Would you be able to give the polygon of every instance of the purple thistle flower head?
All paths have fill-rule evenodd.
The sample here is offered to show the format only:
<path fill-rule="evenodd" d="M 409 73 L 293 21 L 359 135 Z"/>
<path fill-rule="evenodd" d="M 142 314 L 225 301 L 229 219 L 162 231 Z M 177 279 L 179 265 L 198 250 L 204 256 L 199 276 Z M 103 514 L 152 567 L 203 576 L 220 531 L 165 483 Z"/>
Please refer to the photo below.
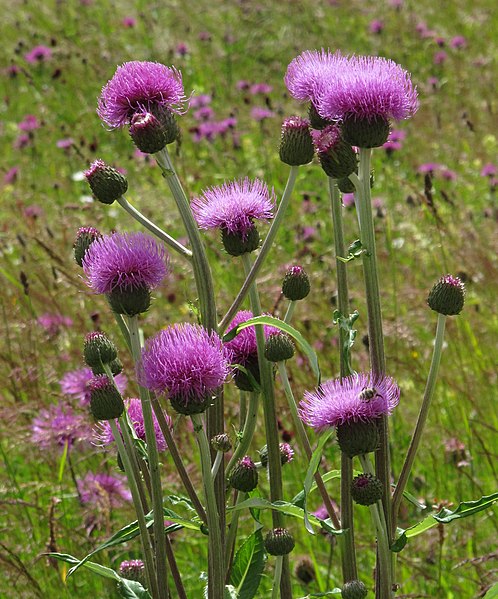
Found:
<path fill-rule="evenodd" d="M 450 41 L 450 47 L 454 49 L 465 48 L 467 45 L 467 41 L 465 37 L 460 35 L 453 37 Z"/>
<path fill-rule="evenodd" d="M 63 394 L 79 400 L 82 406 L 87 406 L 90 401 L 90 390 L 89 383 L 93 378 L 93 374 L 91 368 L 83 368 L 75 370 L 66 373 L 59 382 Z M 127 380 L 125 374 L 118 374 L 114 379 L 121 394 L 123 394 L 127 385 Z"/>
<path fill-rule="evenodd" d="M 250 326 L 241 330 L 235 338 L 225 344 L 231 353 L 232 363 L 244 366 L 255 358 L 257 358 L 257 345 L 255 327 Z M 254 317 L 253 312 L 246 310 L 242 310 L 237 313 L 227 329 L 227 333 L 232 330 L 238 325 Z M 273 334 L 281 333 L 278 328 L 268 325 L 263 326 L 266 339 Z"/>
<path fill-rule="evenodd" d="M 97 293 L 110 293 L 116 289 L 120 291 L 133 290 L 144 287 L 150 290 L 160 285 L 168 273 L 168 257 L 163 246 L 157 243 L 154 238 L 141 232 L 135 233 L 117 233 L 97 239 L 91 244 L 86 252 L 82 262 L 88 285 Z"/>
<path fill-rule="evenodd" d="M 111 508 L 117 508 L 122 506 L 124 502 L 131 501 L 132 497 L 130 492 L 125 486 L 125 481 L 123 477 L 113 476 L 102 473 L 94 473 L 90 472 L 82 479 L 77 479 L 78 488 L 81 498 L 82 504 L 91 504 L 95 507 L 107 511 Z"/>
<path fill-rule="evenodd" d="M 225 381 L 230 372 L 230 352 L 224 347 L 220 338 L 215 332 L 210 333 L 200 325 L 186 324 L 175 324 L 163 330 L 145 343 L 140 362 L 137 367 L 137 375 L 141 384 L 149 389 L 159 393 L 167 393 L 176 411 L 187 414 L 202 412 L 210 405 L 212 396 Z"/>
<path fill-rule="evenodd" d="M 318 113 L 327 120 L 339 120 L 352 119 L 371 121 L 378 119 L 389 120 L 400 120 L 408 118 L 418 110 L 417 92 L 411 81 L 410 74 L 394 61 L 382 57 L 364 56 L 352 56 L 347 59 L 346 63 L 341 65 L 340 75 L 335 77 L 321 92 L 316 102 Z"/>
<path fill-rule="evenodd" d="M 304 397 L 300 405 L 300 416 L 304 422 L 320 433 L 328 428 L 355 422 L 369 422 L 385 414 L 390 414 L 399 401 L 400 390 L 393 378 L 386 376 L 375 376 L 371 373 L 361 373 L 340 379 L 330 380 L 324 383 L 313 392 L 305 392 Z"/>
<path fill-rule="evenodd" d="M 71 406 L 67 405 L 53 405 L 48 408 L 41 410 L 38 416 L 34 419 L 31 427 L 32 431 L 31 439 L 32 443 L 44 449 L 48 449 L 56 447 L 61 449 L 67 444 L 69 449 L 77 442 L 89 440 L 91 433 L 88 420 L 84 415 L 74 412 Z"/>
<path fill-rule="evenodd" d="M 194 199 L 191 204 L 192 210 L 199 227 L 203 229 L 219 228 L 229 233 L 238 235 L 246 240 L 248 234 L 254 227 L 254 220 L 268 220 L 273 218 L 273 211 L 275 207 L 275 195 L 273 189 L 269 191 L 267 185 L 259 179 L 251 180 L 245 178 L 244 180 L 229 182 L 217 187 L 211 187 L 204 191 L 202 196 Z"/>
<path fill-rule="evenodd" d="M 24 57 L 27 62 L 31 64 L 41 63 L 50 59 L 52 55 L 52 51 L 49 47 L 42 45 L 38 45 L 31 50 L 27 53 L 26 53 Z"/>
<path fill-rule="evenodd" d="M 170 68 L 157 62 L 139 61 L 131 61 L 119 66 L 111 80 L 103 88 L 98 103 L 97 113 L 103 122 L 112 128 L 120 127 L 130 123 L 134 114 L 144 112 L 153 112 L 155 108 L 159 107 L 168 109 L 176 113 L 181 113 L 186 99 L 184 91 L 181 73 L 174 68 Z"/>
<path fill-rule="evenodd" d="M 144 441 L 146 440 L 143 414 L 141 400 L 137 398 L 133 398 L 125 401 L 125 404 L 128 416 L 138 438 Z M 114 438 L 109 421 L 100 421 L 98 426 L 94 431 L 94 437 L 99 444 L 106 446 L 111 444 L 114 440 Z M 154 427 L 158 450 L 163 451 L 167 449 L 167 445 L 165 439 L 155 415 L 153 414 Z M 171 430 L 173 425 L 171 418 L 168 415 L 164 415 Z M 120 430 L 120 424 L 117 423 L 118 430 Z"/>
<path fill-rule="evenodd" d="M 338 51 L 332 54 L 329 50 L 320 49 L 322 51 L 305 51 L 293 60 L 289 65 L 285 76 L 284 81 L 292 97 L 301 101 L 310 101 L 315 105 L 318 98 L 328 84 L 333 83 L 340 74 L 347 62 L 347 58 Z"/>
<path fill-rule="evenodd" d="M 483 167 L 480 173 L 482 177 L 493 177 L 498 173 L 498 169 L 495 165 L 491 163 L 486 163 Z"/>

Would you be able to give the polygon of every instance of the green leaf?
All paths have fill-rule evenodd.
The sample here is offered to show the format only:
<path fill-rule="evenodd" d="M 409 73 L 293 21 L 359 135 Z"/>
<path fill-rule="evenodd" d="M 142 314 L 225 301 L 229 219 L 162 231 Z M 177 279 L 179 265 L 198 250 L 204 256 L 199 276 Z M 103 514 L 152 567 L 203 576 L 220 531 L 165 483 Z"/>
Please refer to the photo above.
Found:
<path fill-rule="evenodd" d="M 236 592 L 235 596 L 239 599 L 252 599 L 256 595 L 264 569 L 266 558 L 263 537 L 260 529 L 252 534 L 245 540 L 236 553 L 233 564 L 230 578 L 230 582 L 235 588 Z"/>
<path fill-rule="evenodd" d="M 443 524 L 447 524 L 455 520 L 465 518 L 473 515 L 490 507 L 494 502 L 498 500 L 498 492 L 490 495 L 481 497 L 479 500 L 462 502 L 452 511 L 445 508 L 441 509 L 437 514 L 431 514 L 415 525 L 404 530 L 399 528 L 400 535 L 391 547 L 392 551 L 397 552 L 401 551 L 406 544 L 408 539 L 416 536 L 435 526 L 439 523 Z"/>
<path fill-rule="evenodd" d="M 118 584 L 118 589 L 121 599 L 153 599 L 149 593 L 139 582 L 121 578 Z"/>
<path fill-rule="evenodd" d="M 338 310 L 333 311 L 333 320 L 334 324 L 338 324 L 339 328 L 345 331 L 344 342 L 341 350 L 347 370 L 350 374 L 356 374 L 351 364 L 351 350 L 354 344 L 356 338 L 357 330 L 353 328 L 353 326 L 359 316 L 359 312 L 355 311 L 347 317 Z"/>
<path fill-rule="evenodd" d="M 238 599 L 238 595 L 236 589 L 231 585 L 226 585 L 224 591 L 224 599 Z"/>
<path fill-rule="evenodd" d="M 344 257 L 337 256 L 337 259 L 344 263 L 349 262 L 361 256 L 365 251 L 362 246 L 361 240 L 356 240 L 352 242 L 348 248 L 348 256 Z"/>
<path fill-rule="evenodd" d="M 118 581 L 122 580 L 115 571 L 111 569 L 96 563 L 87 560 L 84 564 L 80 564 L 80 560 L 73 556 L 68 554 L 64 554 L 52 552 L 53 553 L 47 553 L 46 555 L 67 563 L 75 565 L 83 565 L 90 570 L 106 578 L 109 578 Z M 69 575 L 69 572 L 66 577 L 66 579 Z"/>
<path fill-rule="evenodd" d="M 304 481 L 303 489 L 304 495 L 302 503 L 302 507 L 304 512 L 304 523 L 306 528 L 310 534 L 315 534 L 309 520 L 307 509 L 307 499 L 314 480 L 314 476 L 317 470 L 322 457 L 323 449 L 325 444 L 333 433 L 335 429 L 331 429 L 319 438 L 318 444 L 311 457 Z"/>
<path fill-rule="evenodd" d="M 240 331 L 250 326 L 257 325 L 270 325 L 283 331 L 293 338 L 298 344 L 307 357 L 314 372 L 317 378 L 317 384 L 320 384 L 320 380 L 321 376 L 316 353 L 310 345 L 298 331 L 288 324 L 274 317 L 266 315 L 262 315 L 250 319 L 238 325 L 224 335 L 223 340 L 225 343 L 235 338 Z"/>
<path fill-rule="evenodd" d="M 498 583 L 496 583 L 489 589 L 483 599 L 498 599 Z"/>
<path fill-rule="evenodd" d="M 341 478 L 341 470 L 332 470 L 322 475 L 322 479 L 324 483 L 337 478 Z M 290 502 L 300 507 L 303 507 L 304 497 L 305 499 L 305 494 L 304 489 L 298 493 Z M 318 488 L 315 481 L 310 488 L 309 493 L 314 491 Z M 354 475 L 359 474 L 359 472 L 354 471 Z"/>
<path fill-rule="evenodd" d="M 295 517 L 304 521 L 304 510 L 300 507 L 288 502 L 282 501 L 277 501 L 272 503 L 265 499 L 257 497 L 254 497 L 239 503 L 234 506 L 227 508 L 227 511 L 235 511 L 243 509 L 249 509 L 253 508 L 264 509 L 269 509 L 281 512 L 287 515 Z M 337 535 L 342 534 L 342 530 L 335 529 L 329 519 L 321 520 L 312 515 L 308 515 L 308 519 L 311 524 L 324 530 L 332 534 Z"/>
<path fill-rule="evenodd" d="M 67 440 L 64 445 L 63 454 L 62 454 L 59 466 L 58 475 L 58 482 L 60 483 L 62 480 L 66 462 L 67 460 L 69 442 Z"/>

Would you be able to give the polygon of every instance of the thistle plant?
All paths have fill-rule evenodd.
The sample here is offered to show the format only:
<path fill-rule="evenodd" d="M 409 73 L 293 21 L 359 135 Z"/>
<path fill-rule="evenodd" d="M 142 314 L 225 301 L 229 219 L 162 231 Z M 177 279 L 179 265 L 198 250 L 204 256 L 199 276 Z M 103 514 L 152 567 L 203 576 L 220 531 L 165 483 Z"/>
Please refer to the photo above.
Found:
<path fill-rule="evenodd" d="M 408 448 L 400 477 L 390 469 L 388 417 L 394 409 L 403 410 L 403 390 L 388 373 L 395 368 L 385 357 L 375 234 L 371 201 L 371 151 L 387 142 L 392 122 L 414 116 L 418 106 L 417 92 L 408 72 L 389 59 L 348 55 L 324 50 L 303 52 L 290 63 L 284 80 L 292 97 L 304 103 L 309 119 L 293 115 L 283 121 L 279 151 L 280 160 L 289 167 L 288 182 L 280 194 L 261 179 L 247 176 L 215 186 L 206 180 L 202 192 L 189 201 L 166 146 L 177 141 L 188 102 L 180 70 L 157 63 L 136 61 L 122 64 L 102 90 L 97 111 L 104 124 L 111 129 L 127 127 L 135 146 L 154 156 L 177 207 L 188 238 L 188 247 L 129 203 L 124 196 L 132 186 L 120 172 L 97 159 L 85 173 L 93 194 L 103 204 L 117 203 L 148 232 L 100 232 L 91 226 L 79 229 L 74 246 L 75 258 L 92 293 L 105 295 L 134 366 L 125 373 L 134 381 L 138 397 L 124 396 L 122 365 L 111 337 L 94 330 L 84 340 L 84 360 L 93 372 L 64 380 L 66 391 L 82 399 L 97 422 L 93 440 L 102 446 L 116 448 L 119 465 L 126 475 L 137 521 L 113 539 L 114 545 L 140 536 L 140 559 L 125 560 L 112 575 L 122 596 L 161 599 L 189 596 L 188 579 L 179 570 L 168 532 L 185 527 L 207 545 L 207 562 L 200 565 L 206 580 L 205 596 L 212 599 L 261 597 L 266 556 L 271 564 L 271 598 L 293 598 L 290 559 L 303 534 L 314 535 L 317 528 L 338 539 L 341 556 L 341 589 L 320 589 L 350 599 L 365 598 L 373 588 L 377 599 L 393 599 L 400 584 L 395 569 L 396 554 L 406 541 L 405 531 L 397 529 L 398 513 L 429 413 L 442 352 L 445 320 L 463 309 L 464 285 L 449 274 L 436 283 L 428 298 L 429 307 L 438 313 L 434 354 L 413 438 Z M 336 278 L 339 302 L 332 321 L 337 327 L 340 371 L 322 364 L 328 380 L 322 382 L 318 356 L 305 336 L 291 322 L 314 287 L 313 276 L 296 264 L 287 269 L 282 284 L 283 318 L 270 314 L 256 278 L 288 217 L 286 212 L 300 169 L 321 168 L 329 195 L 336 266 L 329 275 Z M 145 323 L 149 312 L 162 313 L 152 296 L 173 268 L 165 246 L 189 269 L 196 286 L 192 314 L 149 335 Z M 223 304 L 206 252 L 210 228 L 220 232 L 223 268 L 240 270 L 245 276 L 239 291 L 222 317 L 217 307 Z M 67 448 L 90 437 L 70 411 L 59 409 L 52 419 L 61 428 L 55 436 L 47 430 L 48 413 L 35 421 L 32 438 L 43 446 L 52 441 Z M 358 570 L 354 515 L 367 506 L 371 514 L 377 557 L 375 581 L 369 572 Z M 350 313 L 348 267 L 354 259 L 362 260 L 364 285 L 367 314 Z M 304 396 L 296 399 L 291 372 L 298 351 L 308 359 L 317 380 L 309 380 Z M 189 516 L 183 517 L 167 508 L 169 478 L 174 468 L 187 494 L 173 500 L 190 506 Z M 355 325 L 368 330 L 369 372 L 355 372 Z M 285 470 L 296 467 L 302 457 L 307 461 L 301 493 L 292 500 L 285 485 Z M 321 467 L 322 456 L 329 452 L 333 433 L 340 451 L 340 486 Z M 341 193 L 354 191 L 358 230 L 346 230 L 342 218 Z M 188 418 L 197 447 L 194 459 L 176 437 L 176 423 Z M 280 442 L 278 426 L 280 410 L 288 410 L 293 423 L 294 444 Z M 318 518 L 308 507 L 314 480 L 326 511 Z M 296 568 L 300 581 L 311 582 L 315 576 L 312 563 L 301 559 Z M 71 574 L 88 561 L 52 554 L 73 563 Z M 241 517 L 253 520 L 253 532 L 246 536 Z M 283 408 L 275 391 L 284 394 L 287 404 Z M 357 240 L 347 253 L 346 242 Z M 196 473 L 186 466 L 193 461 Z M 340 495 L 339 505 L 331 498 Z"/>

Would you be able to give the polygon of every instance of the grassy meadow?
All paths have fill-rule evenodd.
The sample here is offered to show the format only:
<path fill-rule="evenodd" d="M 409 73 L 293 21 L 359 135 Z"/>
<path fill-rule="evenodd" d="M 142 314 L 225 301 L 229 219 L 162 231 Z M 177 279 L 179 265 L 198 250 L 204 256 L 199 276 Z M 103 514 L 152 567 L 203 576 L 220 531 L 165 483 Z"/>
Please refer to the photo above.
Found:
<path fill-rule="evenodd" d="M 393 59 L 411 72 L 420 95 L 420 109 L 412 119 L 394 127 L 406 134 L 399 150 L 374 150 L 374 200 L 388 371 L 402 387 L 401 404 L 392 416 L 392 469 L 398 475 L 417 415 L 430 362 L 436 317 L 426 306 L 427 292 L 443 273 L 458 274 L 467 286 L 466 304 L 461 316 L 449 318 L 441 369 L 425 437 L 407 489 L 427 511 L 405 501 L 399 525 L 405 528 L 421 520 L 435 506 L 453 506 L 497 491 L 497 468 L 498 209 L 497 200 L 498 138 L 496 97 L 498 16 L 492 0 L 433 2 L 427 1 L 302 1 L 214 0 L 40 2 L 13 0 L 3 12 L 1 56 L 0 269 L 0 428 L 1 450 L 0 598 L 58 598 L 115 597 L 114 584 L 83 569 L 65 582 L 66 566 L 43 555 L 50 550 L 81 557 L 134 518 L 131 503 L 97 514 L 79 501 L 75 481 L 90 472 L 117 473 L 115 452 L 86 443 L 74 446 L 68 454 L 32 442 L 32 421 L 49 405 L 70 402 L 58 383 L 67 372 L 82 368 L 82 344 L 85 333 L 99 327 L 119 341 L 119 333 L 104 298 L 91 295 L 71 254 L 76 229 L 93 225 L 103 232 L 141 229 L 121 208 L 93 202 L 82 172 L 97 157 L 126 171 L 129 183 L 128 200 L 175 237 L 185 238 L 173 201 L 153 160 L 138 155 L 126 131 L 105 131 L 95 111 L 100 90 L 121 63 L 130 60 L 155 60 L 181 69 L 187 94 L 211 96 L 209 121 L 235 120 L 222 134 L 204 134 L 194 107 L 181 118 L 182 140 L 171 150 L 182 181 L 191 198 L 208 186 L 244 176 L 263 178 L 281 196 L 290 168 L 278 161 L 281 120 L 292 114 L 305 115 L 306 108 L 289 97 L 283 79 L 288 63 L 303 50 L 327 47 L 349 53 L 381 55 Z M 318 352 L 324 379 L 338 376 L 337 328 L 331 323 L 336 301 L 335 262 L 326 178 L 316 162 L 300 169 L 286 221 L 258 281 L 264 310 L 282 317 L 285 309 L 279 289 L 286 264 L 303 264 L 313 282 L 311 295 L 297 307 L 293 323 Z M 399 597 L 480 598 L 497 579 L 498 519 L 491 509 L 412 539 L 398 558 Z M 310 537 L 299 519 L 288 521 L 297 543 L 290 562 L 293 570 L 303 555 L 314 563 L 315 579 L 306 585 L 293 574 L 295 598 L 341 586 L 338 550 L 325 536 Z M 190 307 L 196 298 L 191 274 L 177 257 L 172 255 L 172 276 L 155 294 L 155 302 L 142 324 L 146 337 L 172 322 L 195 320 Z M 170 536 L 190 598 L 202 597 L 203 584 L 196 564 L 204 562 L 207 540 L 202 534 L 181 530 Z M 222 251 L 217 235 L 204 235 L 212 262 L 220 318 L 225 313 L 243 281 L 240 264 Z M 360 311 L 353 363 L 357 370 L 367 369 L 366 317 L 360 260 L 349 265 L 352 309 Z M 358 510 L 358 539 L 361 573 L 370 582 L 375 548 L 369 519 Z M 285 499 L 290 500 L 301 490 L 308 460 L 297 450 L 294 461 L 284 468 Z M 185 422 L 179 420 L 175 434 L 195 484 L 200 483 L 196 448 Z M 315 385 L 314 377 L 304 357 L 298 354 L 288 365 L 296 398 Z M 97 555 L 94 560 L 116 569 L 122 560 L 140 557 L 138 539 Z M 168 494 L 184 493 L 166 453 L 162 458 Z M 227 423 L 237 427 L 238 392 L 231 384 L 226 393 Z M 283 390 L 277 381 L 277 398 L 283 433 L 293 435 Z M 344 209 L 347 243 L 357 239 L 356 216 L 353 208 Z M 136 395 L 131 360 L 120 342 L 130 398 Z M 339 467 L 339 449 L 330 441 L 323 472 Z M 258 597 L 270 597 L 273 563 L 269 559 Z M 48 49 L 42 58 L 31 57 L 30 52 L 39 45 Z M 339 482 L 332 480 L 329 494 L 339 498 Z M 251 531 L 251 520 L 244 515 L 241 530 Z M 253 442 L 252 454 L 265 443 L 262 436 Z"/>

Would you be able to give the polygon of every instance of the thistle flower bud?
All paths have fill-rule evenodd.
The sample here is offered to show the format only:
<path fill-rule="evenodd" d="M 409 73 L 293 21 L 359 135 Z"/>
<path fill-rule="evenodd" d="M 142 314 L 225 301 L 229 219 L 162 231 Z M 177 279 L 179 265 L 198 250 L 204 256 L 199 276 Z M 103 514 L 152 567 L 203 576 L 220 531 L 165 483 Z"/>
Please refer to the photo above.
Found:
<path fill-rule="evenodd" d="M 295 350 L 293 342 L 287 334 L 279 332 L 269 335 L 265 342 L 264 354 L 266 359 L 272 362 L 278 362 L 287 360 L 293 357 Z"/>
<path fill-rule="evenodd" d="M 292 461 L 294 455 L 294 451 L 291 446 L 287 443 L 280 443 L 279 447 L 281 466 Z M 268 449 L 266 445 L 259 450 L 260 458 L 261 463 L 263 467 L 267 467 L 268 463 Z"/>
<path fill-rule="evenodd" d="M 341 179 L 347 177 L 357 170 L 357 159 L 356 154 L 350 144 L 343 139 L 341 131 L 337 124 L 331 124 L 321 131 L 315 133 L 314 138 L 314 142 L 320 163 L 327 176 L 336 179 Z"/>
<path fill-rule="evenodd" d="M 113 375 L 116 376 L 123 371 L 123 365 L 120 359 L 116 357 L 116 359 L 109 363 L 109 367 Z M 103 366 L 99 364 L 91 367 L 93 375 L 105 374 L 106 372 Z"/>
<path fill-rule="evenodd" d="M 216 451 L 220 451 L 225 453 L 231 450 L 232 446 L 229 436 L 225 433 L 221 433 L 214 436 L 211 440 L 211 445 Z"/>
<path fill-rule="evenodd" d="M 84 341 L 84 360 L 87 365 L 92 368 L 101 366 L 101 364 L 109 364 L 117 358 L 117 351 L 113 342 L 102 332 L 95 331 L 87 334 Z"/>
<path fill-rule="evenodd" d="M 460 313 L 464 305 L 465 297 L 465 290 L 464 283 L 457 277 L 451 275 L 447 275 L 440 278 L 438 282 L 434 285 L 429 294 L 427 302 L 431 309 L 443 315 L 456 315 Z"/>
<path fill-rule="evenodd" d="M 267 534 L 264 541 L 264 546 L 268 554 L 275 556 L 281 556 L 289 554 L 294 548 L 295 542 L 290 532 L 284 528 L 275 528 L 270 531 Z"/>
<path fill-rule="evenodd" d="M 143 561 L 139 559 L 134 560 L 129 560 L 121 562 L 119 569 L 119 573 L 121 577 L 130 580 L 136 581 L 141 583 L 145 583 L 145 566 Z"/>
<path fill-rule="evenodd" d="M 149 154 L 153 154 L 163 149 L 166 145 L 166 134 L 159 120 L 150 112 L 138 113 L 133 116 L 129 130 L 130 135 L 136 147 L 142 152 Z"/>
<path fill-rule="evenodd" d="M 111 204 L 125 194 L 128 188 L 128 183 L 126 177 L 113 168 L 107 165 L 101 160 L 96 160 L 84 174 L 96 199 L 105 204 Z"/>
<path fill-rule="evenodd" d="M 342 193 L 354 193 L 356 190 L 354 183 L 348 178 L 350 177 L 345 177 L 337 180 L 337 185 L 339 189 Z"/>
<path fill-rule="evenodd" d="M 351 484 L 351 492 L 353 500 L 358 504 L 366 506 L 372 505 L 382 498 L 383 492 L 382 482 L 373 474 L 366 473 L 358 475 L 354 478 Z"/>
<path fill-rule="evenodd" d="M 232 256 L 237 257 L 255 250 L 259 247 L 260 241 L 260 236 L 258 231 L 255 226 L 252 226 L 245 235 L 243 235 L 237 232 L 233 233 L 224 228 L 222 230 L 222 243 L 227 253 Z"/>
<path fill-rule="evenodd" d="M 292 266 L 286 273 L 282 285 L 282 292 L 285 297 L 291 301 L 295 301 L 303 299 L 310 293 L 310 283 L 309 278 L 305 270 L 300 266 Z"/>
<path fill-rule="evenodd" d="M 341 450 L 350 458 L 375 451 L 379 443 L 379 435 L 377 425 L 375 421 L 351 421 L 337 426 L 337 440 Z"/>
<path fill-rule="evenodd" d="M 282 127 L 279 154 L 281 161 L 291 166 L 305 165 L 312 161 L 314 154 L 314 147 L 312 137 L 309 128 L 309 123 L 307 120 L 297 116 L 293 116 L 284 120 Z"/>
<path fill-rule="evenodd" d="M 90 411 L 96 420 L 111 420 L 120 417 L 124 411 L 124 403 L 120 393 L 112 382 L 106 375 L 99 375 L 91 379 L 88 384 L 90 391 Z"/>
<path fill-rule="evenodd" d="M 316 575 L 314 566 L 312 562 L 308 557 L 303 557 L 297 564 L 295 568 L 295 575 L 299 581 L 306 585 L 310 584 L 312 582 L 316 579 Z"/>
<path fill-rule="evenodd" d="M 249 492 L 255 489 L 258 483 L 258 474 L 257 469 L 253 461 L 248 455 L 239 460 L 229 475 L 229 483 L 231 487 L 239 491 L 245 492 Z"/>
<path fill-rule="evenodd" d="M 358 580 L 354 580 L 345 583 L 341 591 L 342 599 L 363 599 L 368 595 L 368 591 L 364 583 Z"/>
<path fill-rule="evenodd" d="M 178 413 L 187 416 L 203 413 L 213 404 L 213 394 L 202 394 L 204 395 L 192 394 L 189 398 L 182 394 L 177 395 L 170 395 L 169 399 L 172 407 Z"/>
<path fill-rule="evenodd" d="M 256 390 L 256 388 L 251 379 L 246 373 L 239 369 L 236 369 L 233 378 L 234 382 L 239 390 L 252 392 Z M 246 360 L 243 366 L 252 377 L 256 384 L 260 385 L 260 373 L 257 355 L 253 356 L 249 356 Z"/>
<path fill-rule="evenodd" d="M 151 294 L 148 286 L 143 285 L 138 287 L 122 288 L 116 288 L 106 295 L 110 306 L 113 311 L 118 314 L 124 314 L 130 316 L 134 316 L 146 312 L 150 306 L 151 300 Z"/>
<path fill-rule="evenodd" d="M 78 230 L 73 246 L 74 254 L 74 258 L 76 262 L 80 267 L 84 264 L 82 262 L 86 252 L 92 243 L 97 239 L 101 238 L 102 236 L 99 231 L 95 228 L 91 227 L 83 227 Z"/>
<path fill-rule="evenodd" d="M 390 131 L 390 123 L 386 118 L 379 116 L 369 119 L 361 119 L 354 116 L 345 119 L 342 124 L 342 134 L 345 141 L 351 145 L 362 148 L 369 148 L 380 147 L 387 141 Z"/>

